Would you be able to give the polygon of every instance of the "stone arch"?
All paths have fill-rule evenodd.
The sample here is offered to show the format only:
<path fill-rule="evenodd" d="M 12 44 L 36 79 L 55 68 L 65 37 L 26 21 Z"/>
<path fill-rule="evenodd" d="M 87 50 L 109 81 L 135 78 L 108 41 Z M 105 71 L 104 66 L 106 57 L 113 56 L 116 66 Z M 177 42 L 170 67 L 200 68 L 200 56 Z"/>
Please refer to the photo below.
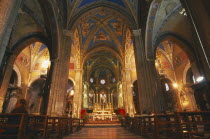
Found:
<path fill-rule="evenodd" d="M 164 22 L 177 10 L 175 9 L 179 9 L 181 5 L 178 3 L 180 3 L 179 0 L 168 1 L 164 0 L 153 0 L 150 7 L 147 19 L 146 28 L 145 39 L 145 43 L 146 49 L 145 47 L 146 55 L 147 59 L 155 59 L 153 51 L 154 43 L 154 39 L 156 33 L 157 35 L 157 32 L 163 23 Z M 171 10 L 167 12 L 164 17 L 159 18 L 158 15 L 158 12 L 164 11 L 162 12 L 166 12 L 167 6 L 171 8 L 167 8 Z M 159 19 L 160 25 L 157 22 L 156 24 L 158 18 Z M 162 14 L 161 14 L 159 13 L 159 15 L 164 15 Z M 157 29 L 155 31 L 155 28 L 159 28 Z"/>
<path fill-rule="evenodd" d="M 2 75 L 3 75 L 3 79 L 1 85 L 1 92 L 7 93 L 6 92 L 8 85 L 9 81 L 13 68 L 14 63 L 17 57 L 23 49 L 30 45 L 31 44 L 36 42 L 40 42 L 45 44 L 48 44 L 47 39 L 45 39 L 45 37 L 39 33 L 34 33 L 36 34 L 31 34 L 27 36 L 24 37 L 20 40 L 12 47 L 13 49 L 12 48 L 13 53 L 9 56 L 8 60 L 5 70 L 6 71 L 8 72 L 3 72 Z M 47 46 L 49 45 L 45 45 Z"/>
<path fill-rule="evenodd" d="M 110 48 L 103 46 L 99 46 L 101 47 L 98 47 L 92 50 L 85 55 L 83 60 L 82 63 L 82 67 L 84 65 L 87 60 L 88 57 L 92 55 L 91 54 L 95 53 L 96 52 L 104 50 L 110 52 L 115 56 L 116 56 L 116 57 L 119 61 L 121 65 L 125 65 L 123 63 L 123 61 L 120 55 L 114 50 Z"/>
<path fill-rule="evenodd" d="M 195 53 L 193 49 L 191 44 L 187 41 L 178 35 L 171 33 L 162 33 L 158 38 L 156 41 L 155 46 L 155 47 L 152 52 L 154 56 L 153 57 L 156 55 L 156 51 L 158 46 L 162 41 L 167 40 L 174 42 L 177 42 L 175 43 L 179 45 L 177 46 L 182 46 L 182 48 L 181 48 L 187 55 L 190 61 L 191 62 L 192 62 L 196 61 L 195 57 Z"/>
<path fill-rule="evenodd" d="M 72 77 L 68 77 L 69 79 L 67 80 L 71 80 L 73 83 L 74 86 L 76 84 L 74 79 Z"/>
<path fill-rule="evenodd" d="M 186 80 L 187 76 L 187 73 L 190 68 L 191 68 L 191 64 L 189 63 L 188 63 L 185 68 L 183 74 L 183 83 L 186 84 L 187 82 L 187 78 Z"/>
<path fill-rule="evenodd" d="M 14 70 L 17 74 L 18 78 L 17 86 L 20 87 L 21 85 L 21 78 L 22 80 L 21 74 L 19 70 L 15 64 L 13 68 Z"/>
<path fill-rule="evenodd" d="M 61 35 L 63 34 L 63 30 L 58 26 L 63 26 L 60 21 L 62 21 L 58 19 L 63 17 L 61 16 L 59 16 L 59 11 L 56 3 L 55 3 L 56 1 L 47 0 L 43 1 L 44 0 L 38 0 L 39 3 L 42 10 L 42 12 L 44 16 L 46 28 L 48 31 L 48 35 L 51 36 L 50 41 L 48 45 L 50 46 L 49 49 L 51 53 L 52 51 L 51 58 L 52 59 L 57 59 L 60 52 L 61 44 L 59 35 Z"/>

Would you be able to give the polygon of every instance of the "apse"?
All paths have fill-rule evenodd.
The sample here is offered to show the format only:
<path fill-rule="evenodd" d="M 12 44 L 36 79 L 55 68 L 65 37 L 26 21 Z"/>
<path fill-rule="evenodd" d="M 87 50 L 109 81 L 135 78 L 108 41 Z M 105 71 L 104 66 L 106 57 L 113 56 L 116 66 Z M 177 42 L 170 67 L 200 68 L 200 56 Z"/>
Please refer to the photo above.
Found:
<path fill-rule="evenodd" d="M 84 70 L 85 70 L 83 77 L 83 82 L 85 83 L 84 87 L 83 96 L 84 96 L 88 96 L 86 98 L 84 97 L 83 100 L 83 107 L 92 110 L 98 107 L 98 108 L 102 106 L 111 108 L 116 109 L 118 108 L 118 103 L 117 84 L 120 79 L 121 79 L 120 74 L 122 73 L 119 73 L 121 65 L 118 60 L 113 54 L 109 52 L 104 50 L 105 51 L 99 51 L 92 54 L 88 57 L 86 62 L 84 66 Z"/>

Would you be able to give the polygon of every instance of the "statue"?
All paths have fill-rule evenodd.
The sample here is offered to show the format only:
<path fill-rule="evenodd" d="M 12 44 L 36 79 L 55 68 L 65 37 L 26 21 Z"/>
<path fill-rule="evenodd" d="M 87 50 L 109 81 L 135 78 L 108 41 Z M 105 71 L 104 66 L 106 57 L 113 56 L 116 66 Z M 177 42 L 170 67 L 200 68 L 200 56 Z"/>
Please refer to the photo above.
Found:
<path fill-rule="evenodd" d="M 106 95 L 103 91 L 100 95 L 101 103 L 106 103 Z"/>

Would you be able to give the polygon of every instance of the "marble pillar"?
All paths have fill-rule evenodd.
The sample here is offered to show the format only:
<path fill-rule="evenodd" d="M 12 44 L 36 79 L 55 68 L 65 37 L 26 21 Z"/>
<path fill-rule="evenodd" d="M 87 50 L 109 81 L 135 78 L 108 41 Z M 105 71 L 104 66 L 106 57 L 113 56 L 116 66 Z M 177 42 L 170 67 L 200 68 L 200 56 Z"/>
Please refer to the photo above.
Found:
<path fill-rule="evenodd" d="M 133 30 L 134 39 L 134 43 L 136 67 L 137 74 L 138 86 L 140 109 L 141 112 L 145 111 L 148 112 L 153 112 L 158 113 L 162 111 L 163 109 L 162 101 L 163 97 L 162 98 L 161 88 L 159 80 L 155 66 L 155 62 L 154 60 L 148 61 L 146 58 L 145 48 L 142 37 L 141 31 L 140 29 L 138 30 Z"/>

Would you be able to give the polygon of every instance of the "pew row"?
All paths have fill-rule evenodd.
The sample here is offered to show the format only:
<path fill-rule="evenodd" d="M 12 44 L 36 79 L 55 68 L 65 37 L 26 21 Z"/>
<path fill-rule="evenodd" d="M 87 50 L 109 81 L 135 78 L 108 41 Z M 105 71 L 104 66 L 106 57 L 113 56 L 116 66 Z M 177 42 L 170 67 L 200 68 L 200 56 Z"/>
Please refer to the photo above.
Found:
<path fill-rule="evenodd" d="M 125 118 L 123 124 L 124 128 L 128 130 L 141 136 L 146 136 L 159 139 L 162 138 L 168 138 L 172 139 L 172 138 L 176 139 L 179 138 L 183 139 L 187 138 L 194 139 L 192 138 L 206 139 L 210 139 L 210 114 L 209 110 L 204 112 L 177 112 L 173 114 L 158 114 L 152 115 L 138 116 L 131 118 Z"/>
<path fill-rule="evenodd" d="M 39 115 L 19 114 L 0 114 L 0 138 L 15 138 L 19 139 L 26 138 L 41 138 L 45 139 L 50 138 L 61 138 L 64 136 L 68 135 L 81 129 L 83 125 L 83 120 L 64 117 L 52 117 L 45 115 Z"/>

